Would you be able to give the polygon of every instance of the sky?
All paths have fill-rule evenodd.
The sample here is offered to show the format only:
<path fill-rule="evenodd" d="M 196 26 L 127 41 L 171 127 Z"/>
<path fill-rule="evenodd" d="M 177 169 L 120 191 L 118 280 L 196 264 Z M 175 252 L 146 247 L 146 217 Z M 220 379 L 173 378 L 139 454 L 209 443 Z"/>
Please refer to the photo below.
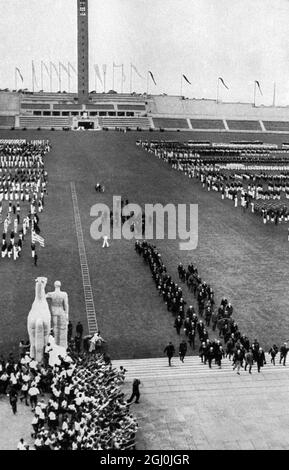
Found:
<path fill-rule="evenodd" d="M 216 99 L 218 77 L 222 77 L 229 89 L 220 85 L 220 100 L 231 102 L 253 102 L 254 80 L 259 80 L 262 93 L 257 92 L 256 105 L 272 105 L 274 82 L 276 83 L 276 105 L 289 105 L 289 0 L 89 0 L 89 28 L 90 90 L 104 91 L 100 81 L 95 82 L 93 64 L 98 64 L 102 71 L 102 64 L 107 64 L 106 91 L 112 88 L 112 63 L 124 64 L 125 80 L 123 84 L 123 92 L 130 92 L 130 62 L 135 65 L 143 80 L 133 71 L 132 90 L 138 93 L 147 92 L 147 71 L 152 70 L 157 86 L 149 79 L 149 93 L 158 94 L 184 95 L 189 98 L 201 98 Z M 24 80 L 23 86 L 18 75 L 17 86 L 32 89 L 32 59 L 35 66 L 37 82 L 36 90 L 41 88 L 41 77 L 40 66 L 41 60 L 48 65 L 50 61 L 56 64 L 60 61 L 67 66 L 68 60 L 76 69 L 77 63 L 77 0 L 0 0 L 0 88 L 15 88 L 15 67 L 19 68 Z M 115 70 L 115 90 L 121 92 L 121 67 Z M 43 88 L 48 91 L 50 86 L 48 75 L 44 72 Z M 71 70 L 71 91 L 76 91 L 76 77 Z M 57 91 L 60 87 L 55 73 L 53 79 L 53 90 Z M 62 89 L 68 90 L 68 80 L 63 72 Z M 186 74 L 191 86 L 183 80 L 181 91 L 181 74 Z"/>

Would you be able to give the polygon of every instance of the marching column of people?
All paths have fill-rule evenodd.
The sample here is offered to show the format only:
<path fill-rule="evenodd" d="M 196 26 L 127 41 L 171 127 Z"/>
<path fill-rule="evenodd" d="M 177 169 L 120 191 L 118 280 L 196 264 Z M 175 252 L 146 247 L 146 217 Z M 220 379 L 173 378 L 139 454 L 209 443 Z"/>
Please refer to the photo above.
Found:
<path fill-rule="evenodd" d="M 138 254 L 143 257 L 144 261 L 149 266 L 157 290 L 165 303 L 167 309 L 174 316 L 174 327 L 178 335 L 183 331 L 193 351 L 196 347 L 196 337 L 199 343 L 199 354 L 202 363 L 207 364 L 211 368 L 213 363 L 222 368 L 222 359 L 225 357 L 232 361 L 233 369 L 239 374 L 242 367 L 251 374 L 253 365 L 256 364 L 259 373 L 266 362 L 265 352 L 256 339 L 251 343 L 248 337 L 240 332 L 237 322 L 233 318 L 234 309 L 231 303 L 223 296 L 219 307 L 216 306 L 214 292 L 211 286 L 201 279 L 197 267 L 192 263 L 186 268 L 180 263 L 177 269 L 180 282 L 186 283 L 189 291 L 194 295 L 198 308 L 197 314 L 192 304 L 186 308 L 186 302 L 183 297 L 183 289 L 173 281 L 171 276 L 167 273 L 167 269 L 162 260 L 161 255 L 156 247 L 145 241 L 137 240 L 135 244 L 135 249 Z M 286 342 L 280 348 L 280 364 L 286 365 L 286 359 L 289 349 Z M 175 346 L 170 342 L 164 350 L 168 357 L 169 367 L 175 352 Z M 179 359 L 183 362 L 187 351 L 184 340 L 179 344 Z M 275 358 L 278 353 L 278 347 L 274 344 L 269 351 L 271 362 L 275 366 Z M 211 327 L 216 336 L 213 340 L 209 338 L 208 329 Z"/>

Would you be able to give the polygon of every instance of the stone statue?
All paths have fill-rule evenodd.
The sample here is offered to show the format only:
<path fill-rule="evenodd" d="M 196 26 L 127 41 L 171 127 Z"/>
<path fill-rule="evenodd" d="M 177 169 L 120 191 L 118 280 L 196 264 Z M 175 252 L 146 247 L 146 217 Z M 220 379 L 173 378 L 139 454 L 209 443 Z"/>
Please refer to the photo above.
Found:
<path fill-rule="evenodd" d="M 47 293 L 46 298 L 51 300 L 51 307 L 52 327 L 54 335 L 56 345 L 67 349 L 67 340 L 68 320 L 69 308 L 68 301 L 68 297 L 67 293 L 60 290 L 61 285 L 61 281 L 55 281 L 54 285 L 56 289 L 52 292 Z"/>
<path fill-rule="evenodd" d="M 35 281 L 35 299 L 33 303 L 27 319 L 27 326 L 30 343 L 30 357 L 41 363 L 43 359 L 44 347 L 47 345 L 51 327 L 51 317 L 45 293 L 45 289 L 47 282 L 47 278 L 43 277 L 38 277 Z"/>

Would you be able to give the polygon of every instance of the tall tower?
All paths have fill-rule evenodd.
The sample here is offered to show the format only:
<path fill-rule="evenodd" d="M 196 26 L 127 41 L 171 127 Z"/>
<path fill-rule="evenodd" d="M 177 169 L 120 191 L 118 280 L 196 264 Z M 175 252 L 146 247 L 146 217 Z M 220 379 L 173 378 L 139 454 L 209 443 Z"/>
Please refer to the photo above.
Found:
<path fill-rule="evenodd" d="M 89 75 L 88 52 L 88 0 L 78 0 L 78 99 L 79 103 L 84 103 L 88 102 L 89 86 Z"/>

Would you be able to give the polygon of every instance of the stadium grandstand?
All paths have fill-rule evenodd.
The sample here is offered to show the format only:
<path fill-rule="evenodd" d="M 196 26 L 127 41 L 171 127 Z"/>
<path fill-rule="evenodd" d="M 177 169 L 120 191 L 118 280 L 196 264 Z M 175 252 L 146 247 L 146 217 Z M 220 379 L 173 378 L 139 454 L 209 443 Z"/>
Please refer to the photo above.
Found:
<path fill-rule="evenodd" d="M 77 95 L 72 93 L 31 93 L 11 92 L 0 91 L 0 128 L 6 129 L 41 128 L 62 130 L 64 126 L 74 130 L 80 127 L 99 130 L 105 128 L 127 128 L 144 130 L 151 129 L 175 130 L 224 132 L 289 133 L 289 108 L 283 107 L 256 107 L 252 104 L 236 103 L 217 103 L 212 100 L 192 100 L 177 96 L 173 97 L 114 93 L 90 93 L 88 103 L 78 103 Z"/>

